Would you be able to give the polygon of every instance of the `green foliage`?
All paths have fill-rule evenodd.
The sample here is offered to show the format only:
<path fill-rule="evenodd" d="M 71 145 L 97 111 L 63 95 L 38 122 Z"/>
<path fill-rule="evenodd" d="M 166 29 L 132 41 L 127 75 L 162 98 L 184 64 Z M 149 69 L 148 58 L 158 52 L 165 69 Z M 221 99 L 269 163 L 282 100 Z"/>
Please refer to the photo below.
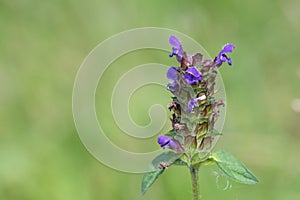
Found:
<path fill-rule="evenodd" d="M 211 157 L 220 169 L 221 170 L 230 178 L 235 181 L 246 184 L 257 184 L 258 180 L 252 172 L 251 173 L 249 169 L 247 169 L 245 165 L 238 160 L 233 156 L 227 152 L 222 150 L 221 150 L 214 152 L 211 156 Z"/>
<path fill-rule="evenodd" d="M 143 177 L 142 184 L 142 195 L 146 194 L 145 193 L 155 181 L 159 176 L 163 173 L 164 169 L 157 169 L 155 170 L 150 172 L 146 172 Z"/>
<path fill-rule="evenodd" d="M 142 194 L 146 194 L 145 193 L 155 181 L 164 171 L 167 167 L 171 165 L 179 158 L 180 154 L 175 153 L 175 152 L 170 151 L 168 152 L 164 152 L 156 157 L 148 167 L 147 171 L 144 175 L 142 181 Z"/>

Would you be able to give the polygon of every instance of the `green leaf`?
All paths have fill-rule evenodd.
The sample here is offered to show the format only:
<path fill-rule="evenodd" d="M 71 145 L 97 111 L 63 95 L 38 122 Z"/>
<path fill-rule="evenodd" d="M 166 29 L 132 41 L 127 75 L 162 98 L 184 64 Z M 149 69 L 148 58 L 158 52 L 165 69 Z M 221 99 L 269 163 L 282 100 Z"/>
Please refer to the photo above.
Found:
<path fill-rule="evenodd" d="M 162 168 L 158 168 L 158 165 L 161 163 L 167 163 L 169 166 L 175 162 L 180 156 L 180 154 L 170 151 L 166 152 L 165 152 L 157 156 L 148 167 L 147 171 L 144 175 L 142 181 L 142 195 L 146 194 L 145 193 L 155 181 L 164 171 L 166 169 Z"/>
<path fill-rule="evenodd" d="M 244 164 L 238 160 L 233 156 L 227 152 L 222 150 L 220 150 L 213 153 L 212 153 L 211 157 L 220 169 L 221 170 L 230 178 L 235 181 L 238 182 L 246 184 L 257 184 L 258 180 L 255 176 L 250 170 L 246 168 Z"/>
<path fill-rule="evenodd" d="M 181 159 L 180 158 L 176 160 L 173 162 L 173 165 L 184 166 L 188 165 L 185 163 L 187 162 L 185 162 Z"/>
<path fill-rule="evenodd" d="M 163 135 L 168 136 L 170 136 L 168 137 L 174 138 L 176 131 L 173 129 L 169 131 L 169 132 Z"/>
<path fill-rule="evenodd" d="M 142 195 L 146 194 L 145 193 L 155 181 L 159 176 L 163 173 L 164 169 L 156 169 L 155 171 L 147 172 L 144 174 L 142 182 Z"/>
<path fill-rule="evenodd" d="M 152 163 L 149 165 L 148 170 L 149 172 L 149 167 L 151 171 L 151 167 L 153 169 L 157 169 L 157 165 L 161 163 L 162 162 L 168 163 L 170 165 L 174 163 L 174 162 L 182 155 L 173 151 L 166 151 L 164 152 L 153 159 Z"/>

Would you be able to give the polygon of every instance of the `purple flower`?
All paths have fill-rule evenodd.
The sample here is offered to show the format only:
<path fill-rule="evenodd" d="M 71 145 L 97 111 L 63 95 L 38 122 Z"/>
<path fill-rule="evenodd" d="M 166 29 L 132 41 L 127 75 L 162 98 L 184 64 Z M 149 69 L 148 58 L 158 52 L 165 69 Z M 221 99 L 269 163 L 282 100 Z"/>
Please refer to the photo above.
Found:
<path fill-rule="evenodd" d="M 173 150 L 177 150 L 179 149 L 179 145 L 178 142 L 170 137 L 163 135 L 162 135 L 158 137 L 158 142 L 162 148 L 164 148 L 168 147 Z"/>
<path fill-rule="evenodd" d="M 185 80 L 190 84 L 192 84 L 197 83 L 197 82 L 202 80 L 202 78 L 201 74 L 197 68 L 195 67 L 191 67 L 186 70 L 186 74 L 184 76 Z"/>
<path fill-rule="evenodd" d="M 174 36 L 170 36 L 169 41 L 169 43 L 173 46 L 172 51 L 172 53 L 168 56 L 173 57 L 175 55 L 177 58 L 178 62 L 181 62 L 182 60 L 183 54 L 184 56 L 184 51 L 183 51 L 181 43 L 179 39 Z"/>
<path fill-rule="evenodd" d="M 177 75 L 178 73 L 176 67 L 173 67 L 173 66 L 169 68 L 166 74 L 167 78 L 174 81 L 175 80 L 177 79 Z"/>
<path fill-rule="evenodd" d="M 174 93 L 177 89 L 178 87 L 178 83 L 177 85 L 176 81 L 178 77 L 178 72 L 176 68 L 177 67 L 173 67 L 173 66 L 169 68 L 166 74 L 167 78 L 173 81 L 171 82 L 167 85 L 167 87 L 170 91 Z"/>
<path fill-rule="evenodd" d="M 222 65 L 222 63 L 227 61 L 230 66 L 232 65 L 232 62 L 230 58 L 228 57 L 227 57 L 226 53 L 231 53 L 235 47 L 233 44 L 228 44 L 224 45 L 222 50 L 221 51 L 218 55 L 219 56 L 215 57 L 214 61 L 215 65 L 216 66 L 218 67 Z"/>
<path fill-rule="evenodd" d="M 199 107 L 198 102 L 207 98 L 205 97 L 207 96 L 203 95 L 197 98 L 192 98 L 188 103 L 187 108 L 189 113 L 193 113 L 194 111 L 192 110 L 196 107 Z"/>

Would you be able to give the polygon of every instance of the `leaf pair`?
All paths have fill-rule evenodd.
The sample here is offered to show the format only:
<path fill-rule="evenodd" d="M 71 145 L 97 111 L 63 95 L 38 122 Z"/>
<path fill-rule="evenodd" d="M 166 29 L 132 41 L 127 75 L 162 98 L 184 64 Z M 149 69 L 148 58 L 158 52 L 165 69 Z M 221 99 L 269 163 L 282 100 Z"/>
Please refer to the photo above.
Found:
<path fill-rule="evenodd" d="M 258 180 L 252 172 L 241 162 L 233 156 L 227 152 L 222 150 L 220 150 L 211 154 L 211 156 L 205 161 L 203 163 L 210 161 L 214 162 L 218 166 L 220 170 L 224 172 L 228 177 L 237 182 L 245 184 L 257 184 Z M 156 157 L 149 166 L 147 172 L 144 174 L 142 182 L 142 194 L 144 194 L 156 180 L 165 170 L 165 166 L 160 166 L 163 162 L 169 166 L 173 164 L 177 164 L 182 165 L 179 158 L 180 154 L 170 151 L 169 152 L 165 152 Z"/>

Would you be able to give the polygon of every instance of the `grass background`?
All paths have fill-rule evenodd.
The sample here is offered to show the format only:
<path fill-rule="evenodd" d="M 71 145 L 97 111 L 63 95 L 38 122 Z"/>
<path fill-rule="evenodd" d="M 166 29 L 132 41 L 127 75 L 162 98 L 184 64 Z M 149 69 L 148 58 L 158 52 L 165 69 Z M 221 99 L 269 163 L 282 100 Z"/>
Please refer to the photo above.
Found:
<path fill-rule="evenodd" d="M 236 184 L 229 190 L 222 190 L 226 181 L 221 177 L 217 183 L 214 173 L 216 169 L 200 169 L 201 190 L 203 199 L 257 199 L 261 200 L 268 199 L 278 200 L 299 198 L 300 178 L 300 145 L 300 113 L 292 109 L 291 104 L 294 99 L 300 98 L 300 67 L 299 63 L 300 47 L 300 2 L 296 0 L 210 1 L 199 0 L 187 1 L 174 0 L 170 1 L 156 0 L 150 1 L 126 0 L 76 1 L 67 0 L 63 1 L 55 0 L 48 1 L 26 0 L 0 0 L 0 177 L 0 199 L 9 200 L 62 199 L 82 200 L 107 199 L 192 199 L 188 169 L 177 167 L 171 168 L 155 184 L 144 197 L 140 197 L 140 184 L 142 175 L 121 173 L 102 165 L 89 154 L 81 143 L 74 126 L 72 115 L 72 89 L 77 70 L 85 57 L 98 43 L 118 32 L 138 27 L 151 26 L 170 28 L 185 33 L 202 44 L 211 55 L 215 55 L 224 42 L 233 42 L 237 47 L 232 57 L 234 64 L 233 68 L 222 67 L 221 72 L 226 86 L 228 107 L 224 135 L 217 145 L 217 149 L 226 149 L 241 160 L 256 174 L 260 181 L 255 187 Z M 131 108 L 133 117 L 139 124 L 145 124 L 149 121 L 144 104 L 154 102 L 153 95 L 145 96 L 146 92 L 138 91 L 132 102 L 138 109 Z M 98 101 L 97 110 L 99 117 L 104 120 L 104 127 L 109 128 L 116 134 L 111 138 L 121 146 L 133 146 L 135 141 L 122 140 L 118 137 L 121 133 L 113 124 L 110 111 Z M 106 74 L 112 85 L 118 74 Z M 152 140 L 146 141 L 148 148 L 157 148 Z M 109 87 L 103 90 L 107 95 L 111 92 Z M 146 61 L 143 56 L 136 56 L 142 62 Z M 128 67 L 133 62 L 127 59 Z M 160 87 L 156 91 L 163 91 Z"/>

